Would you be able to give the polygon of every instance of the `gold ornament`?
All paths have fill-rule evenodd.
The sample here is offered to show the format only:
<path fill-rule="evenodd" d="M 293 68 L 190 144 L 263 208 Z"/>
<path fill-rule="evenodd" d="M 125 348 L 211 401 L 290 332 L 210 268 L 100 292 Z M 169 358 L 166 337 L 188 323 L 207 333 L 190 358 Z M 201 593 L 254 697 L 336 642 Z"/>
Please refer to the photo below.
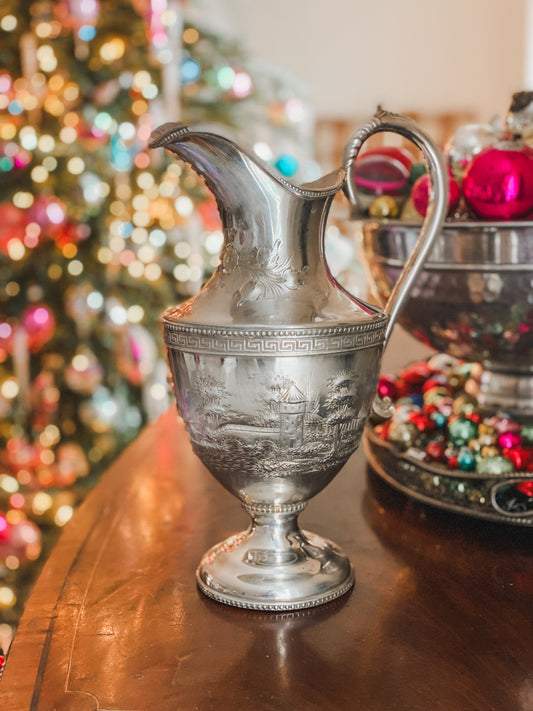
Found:
<path fill-rule="evenodd" d="M 397 218 L 400 213 L 399 207 L 397 201 L 392 197 L 387 195 L 378 196 L 370 205 L 369 210 L 369 216 L 379 219 L 390 218 Z"/>

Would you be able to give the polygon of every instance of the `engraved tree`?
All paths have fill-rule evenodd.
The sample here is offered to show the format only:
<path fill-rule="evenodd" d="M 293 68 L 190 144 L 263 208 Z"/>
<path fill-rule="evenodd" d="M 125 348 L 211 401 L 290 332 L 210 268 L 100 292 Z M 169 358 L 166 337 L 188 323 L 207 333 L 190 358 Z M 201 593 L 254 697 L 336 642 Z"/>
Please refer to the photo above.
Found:
<path fill-rule="evenodd" d="M 325 400 L 326 426 L 332 435 L 337 439 L 347 432 L 353 429 L 353 422 L 356 415 L 357 396 L 357 378 L 351 373 L 347 371 L 343 371 L 328 379 L 327 384 L 327 395 Z"/>
<path fill-rule="evenodd" d="M 192 390 L 193 394 L 193 407 L 202 414 L 205 424 L 208 429 L 216 428 L 219 424 L 221 419 L 228 413 L 228 394 L 224 386 L 218 379 L 211 375 L 200 375 L 195 378 Z"/>

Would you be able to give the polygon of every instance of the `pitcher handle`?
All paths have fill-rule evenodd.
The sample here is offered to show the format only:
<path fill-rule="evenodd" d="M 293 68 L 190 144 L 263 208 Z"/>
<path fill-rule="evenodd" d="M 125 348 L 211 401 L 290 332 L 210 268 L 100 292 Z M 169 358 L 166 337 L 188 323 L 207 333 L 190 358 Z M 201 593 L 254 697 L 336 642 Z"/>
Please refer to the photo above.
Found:
<path fill-rule="evenodd" d="M 429 172 L 431 183 L 429 206 L 415 247 L 391 293 L 384 310 L 389 317 L 385 333 L 384 347 L 386 346 L 398 314 L 405 302 L 437 235 L 441 230 L 448 210 L 448 179 L 445 158 L 436 144 L 413 120 L 401 115 L 388 112 L 379 107 L 374 116 L 351 136 L 344 149 L 343 160 L 346 176 L 343 189 L 352 205 L 356 205 L 357 199 L 352 172 L 359 150 L 368 137 L 375 133 L 389 131 L 397 133 L 412 141 L 423 153 Z"/>

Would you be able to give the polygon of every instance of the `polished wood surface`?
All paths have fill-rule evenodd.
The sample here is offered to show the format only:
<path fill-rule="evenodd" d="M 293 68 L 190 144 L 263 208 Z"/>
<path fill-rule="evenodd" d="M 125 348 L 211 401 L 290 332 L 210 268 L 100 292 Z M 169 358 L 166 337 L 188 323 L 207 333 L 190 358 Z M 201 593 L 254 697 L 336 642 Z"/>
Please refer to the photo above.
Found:
<path fill-rule="evenodd" d="M 425 507 L 392 490 L 368 470 L 360 449 L 334 481 L 311 502 L 301 517 L 303 527 L 333 539 L 350 555 L 358 577 L 353 591 L 337 601 L 308 611 L 282 615 L 233 609 L 207 599 L 195 587 L 194 570 L 205 549 L 248 524 L 238 502 L 209 475 L 193 454 L 173 409 L 146 430 L 106 474 L 70 522 L 36 585 L 9 655 L 5 676 L 0 683 L 0 700 L 5 710 L 86 711 L 96 709 L 120 711 L 258 710 L 465 711 L 530 711 L 533 707 L 533 531 L 479 521 Z M 388 363 L 408 356 L 401 339 L 392 343 Z"/>

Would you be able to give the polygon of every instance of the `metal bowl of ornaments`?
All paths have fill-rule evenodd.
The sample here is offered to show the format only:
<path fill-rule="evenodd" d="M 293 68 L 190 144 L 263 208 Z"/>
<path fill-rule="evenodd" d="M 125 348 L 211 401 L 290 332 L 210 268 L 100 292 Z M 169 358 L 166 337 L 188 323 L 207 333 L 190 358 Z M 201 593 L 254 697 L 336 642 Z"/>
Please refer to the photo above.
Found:
<path fill-rule="evenodd" d="M 388 422 L 368 427 L 364 437 L 367 456 L 373 469 L 393 486 L 420 501 L 466 515 L 525 526 L 533 526 L 533 92 L 515 94 L 505 119 L 492 125 L 461 125 L 444 149 L 449 168 L 449 213 L 398 319 L 410 334 L 437 352 L 428 360 L 411 364 L 399 373 L 381 376 L 379 394 L 392 398 L 396 411 Z M 363 247 L 376 299 L 385 304 L 415 245 L 423 217 L 431 202 L 431 189 L 424 168 L 415 163 L 405 165 L 403 189 L 399 155 L 387 169 L 377 170 L 379 161 L 390 164 L 387 153 L 365 164 L 364 154 L 348 168 L 347 193 L 363 234 Z"/>

